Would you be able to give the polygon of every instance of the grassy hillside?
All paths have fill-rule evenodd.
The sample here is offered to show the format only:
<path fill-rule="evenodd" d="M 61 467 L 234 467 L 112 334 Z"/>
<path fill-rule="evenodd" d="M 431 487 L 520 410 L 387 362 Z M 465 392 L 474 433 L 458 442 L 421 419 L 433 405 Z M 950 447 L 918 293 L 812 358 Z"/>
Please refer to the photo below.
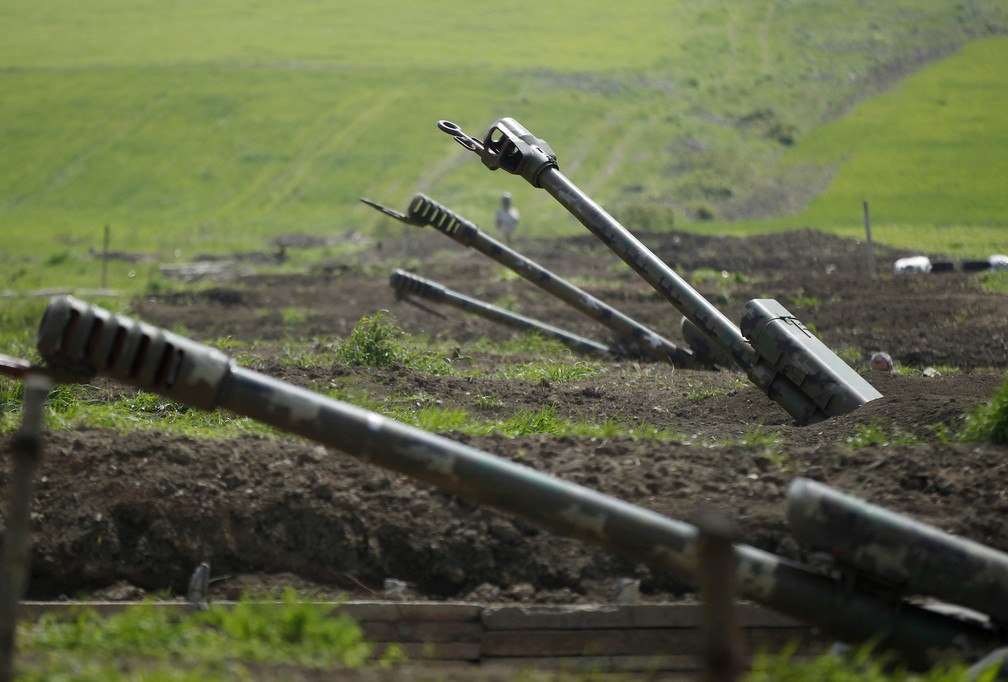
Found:
<path fill-rule="evenodd" d="M 862 202 L 868 201 L 875 239 L 929 251 L 977 257 L 1008 250 L 1008 134 L 1002 113 L 1008 108 L 1008 75 L 1001 66 L 1008 60 L 1008 38 L 1000 37 L 968 44 L 962 51 L 915 74 L 890 91 L 866 101 L 840 119 L 812 131 L 782 157 L 782 165 L 798 177 L 830 177 L 830 185 L 804 209 L 781 219 L 757 223 L 746 221 L 723 227 L 733 232 L 810 226 L 852 236 L 864 236 Z"/>
<path fill-rule="evenodd" d="M 421 190 L 486 225 L 501 191 L 511 191 L 523 212 L 524 234 L 572 233 L 581 230 L 550 198 L 511 177 L 486 172 L 474 158 L 433 128 L 437 118 L 451 118 L 477 136 L 499 116 L 512 115 L 555 147 L 564 173 L 617 214 L 633 212 L 642 227 L 666 227 L 671 214 L 680 227 L 705 227 L 697 218 L 764 218 L 792 212 L 827 185 L 837 165 L 848 159 L 830 192 L 839 204 L 814 203 L 806 219 L 844 230 L 846 178 L 858 176 L 850 141 L 859 135 L 818 128 L 922 66 L 972 40 L 1008 28 L 1008 8 L 996 0 L 970 0 L 953 6 L 916 0 L 881 3 L 805 1 L 629 2 L 615 12 L 571 0 L 459 10 L 457 3 L 390 1 L 360 4 L 299 0 L 283 3 L 148 3 L 107 0 L 83 3 L 0 1 L 0 229 L 8 238 L 0 255 L 0 276 L 14 289 L 94 279 L 88 248 L 100 248 L 103 225 L 112 225 L 114 249 L 152 254 L 159 260 L 188 259 L 199 253 L 263 249 L 270 238 L 294 232 L 324 235 L 355 229 L 380 233 L 398 229 L 356 200 L 363 195 L 399 207 Z M 973 64 L 1005 63 L 1004 42 L 993 42 L 989 53 L 966 52 L 945 76 L 949 88 L 967 87 L 957 74 L 967 73 L 980 93 L 1004 77 Z M 975 184 L 956 179 L 942 182 L 957 189 L 956 225 L 1002 225 L 997 211 L 972 196 Z M 948 224 L 948 214 L 898 212 L 898 221 L 923 226 Z M 943 143 L 953 152 L 978 131 L 951 126 Z M 880 139 L 907 128 L 905 121 L 890 115 Z M 915 207 L 914 185 L 907 184 L 901 206 Z M 958 111 L 961 98 L 946 95 L 945 112 Z M 921 111 L 913 128 L 928 131 L 927 111 Z M 903 183 L 898 176 L 880 175 L 879 184 Z M 941 166 L 962 169 L 964 162 L 952 157 Z M 898 153 L 875 143 L 877 155 Z"/>

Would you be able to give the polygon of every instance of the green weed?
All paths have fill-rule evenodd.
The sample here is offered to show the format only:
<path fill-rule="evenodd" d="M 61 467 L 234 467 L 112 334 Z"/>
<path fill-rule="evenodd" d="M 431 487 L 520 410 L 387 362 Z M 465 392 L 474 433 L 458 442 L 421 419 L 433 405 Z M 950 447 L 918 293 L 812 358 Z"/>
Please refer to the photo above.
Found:
<path fill-rule="evenodd" d="M 183 612 L 153 603 L 128 607 L 121 612 L 103 617 L 85 606 L 67 620 L 48 615 L 35 622 L 21 624 L 18 634 L 19 648 L 26 654 L 19 679 L 75 680 L 98 679 L 190 680 L 201 679 L 244 679 L 249 675 L 243 663 L 270 661 L 324 669 L 354 669 L 364 667 L 375 652 L 374 646 L 366 641 L 358 625 L 345 614 L 334 613 L 332 605 L 312 604 L 288 588 L 283 591 L 278 602 L 257 602 L 244 598 L 232 607 L 214 607 L 204 612 Z M 145 661 L 143 677 L 136 677 L 118 668 L 128 661 Z M 376 663 L 388 666 L 395 661 L 396 653 Z M 89 677 L 98 670 L 109 676 Z"/>
<path fill-rule="evenodd" d="M 313 310 L 299 307 L 286 307 L 281 310 L 281 316 L 282 324 L 287 327 L 294 327 L 306 323 L 315 314 Z"/>
<path fill-rule="evenodd" d="M 774 449 L 781 445 L 783 441 L 781 432 L 771 429 L 767 429 L 760 425 L 749 429 L 739 438 L 738 443 L 742 445 L 753 446 L 758 446 L 770 450 Z"/>
<path fill-rule="evenodd" d="M 539 358 L 560 357 L 571 357 L 570 350 L 557 340 L 548 338 L 533 332 L 528 333 L 498 342 L 483 338 L 469 344 L 469 348 L 474 352 L 490 353 L 504 355 L 531 355 Z"/>
<path fill-rule="evenodd" d="M 793 299 L 792 303 L 795 307 L 800 308 L 818 307 L 823 303 L 818 297 L 798 296 Z"/>
<path fill-rule="evenodd" d="M 505 404 L 499 397 L 482 394 L 475 395 L 475 404 L 480 407 L 487 408 L 499 408 L 504 406 Z"/>
<path fill-rule="evenodd" d="M 595 378 L 604 374 L 606 370 L 601 364 L 576 359 L 571 361 L 559 359 L 507 365 L 496 370 L 497 375 L 503 378 L 533 381 L 543 381 L 560 383 Z"/>
<path fill-rule="evenodd" d="M 843 654 L 829 653 L 809 661 L 793 660 L 797 644 L 793 643 L 777 654 L 758 653 L 754 659 L 751 670 L 741 678 L 746 682 L 855 682 L 951 682 L 959 682 L 969 679 L 979 682 L 994 682 L 998 674 L 998 665 L 993 667 L 972 678 L 967 675 L 967 666 L 960 664 L 938 665 L 923 673 L 911 673 L 891 665 L 884 656 L 873 656 L 872 645 L 865 645 Z"/>
<path fill-rule="evenodd" d="M 834 350 L 839 358 L 852 367 L 856 367 L 861 364 L 865 364 L 865 359 L 862 350 L 856 346 L 845 346 Z"/>
<path fill-rule="evenodd" d="M 722 390 L 702 384 L 687 383 L 687 387 L 686 396 L 689 401 L 694 403 L 698 403 L 720 394 Z"/>
<path fill-rule="evenodd" d="M 911 445 L 919 444 L 920 440 L 911 434 L 895 431 L 889 431 L 879 423 L 874 421 L 868 424 L 859 424 L 855 434 L 846 438 L 846 443 L 849 447 L 858 448 L 872 446 Z"/>
<path fill-rule="evenodd" d="M 983 289 L 992 293 L 1008 295 L 1008 270 L 1001 270 L 999 271 L 986 271 L 981 273 L 978 277 L 980 283 Z"/>
<path fill-rule="evenodd" d="M 976 408 L 967 415 L 961 434 L 962 439 L 968 441 L 984 441 L 1002 445 L 1008 444 L 1008 380 L 1006 380 L 987 403 Z"/>
<path fill-rule="evenodd" d="M 411 347 L 407 342 L 409 337 L 389 319 L 387 311 L 379 311 L 373 315 L 362 317 L 355 326 L 350 335 L 339 343 L 334 357 L 350 366 L 365 367 L 386 367 L 398 364 L 433 374 L 450 374 L 453 370 L 451 362 L 441 354 L 421 351 Z"/>

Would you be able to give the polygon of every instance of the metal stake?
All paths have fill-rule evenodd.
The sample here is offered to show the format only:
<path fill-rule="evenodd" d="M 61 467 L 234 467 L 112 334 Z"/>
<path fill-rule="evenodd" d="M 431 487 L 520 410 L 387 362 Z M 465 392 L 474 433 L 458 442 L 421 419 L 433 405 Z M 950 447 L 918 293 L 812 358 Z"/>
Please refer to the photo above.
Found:
<path fill-rule="evenodd" d="M 14 645 L 19 601 L 22 597 L 28 576 L 31 544 L 30 509 L 34 493 L 35 476 L 41 460 L 41 437 L 43 426 L 43 408 L 52 383 L 49 377 L 42 373 L 29 371 L 25 377 L 22 422 L 13 445 L 13 462 L 10 487 L 10 506 L 5 537 L 0 562 L 0 682 L 10 682 L 14 676 Z"/>

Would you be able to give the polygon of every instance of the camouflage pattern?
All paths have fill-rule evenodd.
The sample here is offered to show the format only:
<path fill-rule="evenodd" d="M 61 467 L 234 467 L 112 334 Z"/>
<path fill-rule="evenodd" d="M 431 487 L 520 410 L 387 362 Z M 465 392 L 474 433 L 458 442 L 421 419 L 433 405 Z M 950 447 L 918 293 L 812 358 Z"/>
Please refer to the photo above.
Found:
<path fill-rule="evenodd" d="M 490 170 L 500 168 L 523 177 L 535 186 L 542 187 L 687 318 L 697 331 L 721 349 L 763 391 L 804 426 L 846 412 L 882 395 L 861 378 L 852 386 L 848 383 L 856 374 L 821 342 L 800 343 L 789 337 L 786 349 L 789 355 L 783 362 L 775 351 L 776 363 L 760 356 L 761 348 L 755 348 L 737 327 L 603 209 L 565 177 L 559 170 L 555 155 L 546 143 L 536 138 L 513 119 L 504 117 L 491 126 L 482 142 L 466 136 L 455 123 L 440 121 L 437 126 L 478 155 Z M 819 374 L 805 377 L 798 385 L 790 376 L 814 367 Z M 824 407 L 818 401 L 825 395 L 831 396 Z M 812 396 L 805 391 L 805 386 L 814 389 Z"/>
<path fill-rule="evenodd" d="M 742 333 L 756 351 L 757 362 L 767 364 L 769 374 L 785 376 L 827 416 L 835 416 L 845 414 L 882 395 L 877 390 L 839 358 L 775 299 L 754 299 L 745 305 L 740 325 Z"/>
<path fill-rule="evenodd" d="M 789 522 L 799 540 L 811 548 L 826 552 L 838 563 L 883 584 L 888 589 L 904 594 L 928 595 L 987 614 L 1003 624 L 1008 623 L 1008 555 L 970 540 L 953 536 L 935 527 L 842 493 L 812 480 L 799 478 L 790 483 L 787 495 L 787 513 Z"/>
<path fill-rule="evenodd" d="M 605 326 L 648 356 L 685 368 L 699 368 L 707 366 L 688 349 L 678 347 L 655 332 L 484 233 L 473 223 L 419 192 L 412 198 L 406 216 L 367 199 L 361 200 L 388 215 L 408 224 L 422 226 L 427 224 L 462 245 L 476 250 L 515 272 L 536 286 L 566 303 L 583 314 Z"/>
<path fill-rule="evenodd" d="M 694 527 L 600 493 L 371 412 L 237 366 L 221 352 L 64 296 L 51 300 L 38 331 L 38 351 L 49 365 L 75 377 L 95 372 L 203 409 L 222 408 L 263 422 L 452 493 L 514 515 L 555 532 L 631 557 L 696 584 L 698 578 L 697 531 Z M 980 621 L 955 619 L 874 593 L 852 590 L 848 584 L 747 545 L 736 545 L 737 594 L 818 627 L 828 635 L 850 643 L 877 639 L 877 648 L 894 653 L 913 668 L 924 668 L 948 658 L 975 660 L 1004 642 L 1004 633 Z"/>
<path fill-rule="evenodd" d="M 575 352 L 587 355 L 616 358 L 622 355 L 618 349 L 612 348 L 539 321 L 461 294 L 438 283 L 395 268 L 390 275 L 390 285 L 402 296 L 415 295 L 434 302 L 448 304 L 465 311 L 518 330 L 536 332 L 547 338 L 556 340 Z"/>
<path fill-rule="evenodd" d="M 680 330 L 683 338 L 690 347 L 698 356 L 706 359 L 719 367 L 734 368 L 735 363 L 723 350 L 720 346 L 716 344 L 707 336 L 698 330 L 696 326 L 687 318 L 683 317 L 681 321 Z"/>

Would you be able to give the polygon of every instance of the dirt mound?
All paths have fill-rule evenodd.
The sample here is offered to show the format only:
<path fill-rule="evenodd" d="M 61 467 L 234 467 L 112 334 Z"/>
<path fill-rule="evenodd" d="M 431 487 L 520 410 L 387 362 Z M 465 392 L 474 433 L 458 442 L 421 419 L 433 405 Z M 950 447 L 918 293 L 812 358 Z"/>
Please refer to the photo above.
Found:
<path fill-rule="evenodd" d="M 606 330 L 490 261 L 427 231 L 373 247 L 357 259 L 298 275 L 242 277 L 199 292 L 152 295 L 133 302 L 137 317 L 203 339 L 253 340 L 252 369 L 316 390 L 343 381 L 373 399 L 406 399 L 457 408 L 490 420 L 548 405 L 557 418 L 600 423 L 648 424 L 668 434 L 661 440 L 442 435 L 682 520 L 711 503 L 729 509 L 747 543 L 790 557 L 802 556 L 784 520 L 784 489 L 795 476 L 811 477 L 973 539 L 1008 551 L 1007 505 L 1000 475 L 1007 448 L 943 442 L 941 437 L 1001 385 L 1008 362 L 1008 300 L 981 291 L 973 274 L 868 277 L 864 245 L 807 230 L 748 239 L 707 237 L 679 232 L 638 236 L 733 320 L 752 297 L 776 298 L 866 376 L 885 396 L 848 415 L 803 428 L 737 373 L 688 371 L 641 361 L 602 362 L 592 378 L 559 382 L 504 379 L 494 372 L 504 358 L 471 347 L 479 339 L 501 342 L 517 332 L 451 309 L 423 308 L 396 298 L 385 277 L 402 264 L 467 295 L 508 304 L 523 314 L 610 343 Z M 236 596 L 244 589 L 290 584 L 321 594 L 382 595 L 386 578 L 407 581 L 407 595 L 418 598 L 572 602 L 609 600 L 618 577 L 639 577 L 644 600 L 682 598 L 690 589 L 673 577 L 539 528 L 296 438 L 251 436 L 205 441 L 160 433 L 83 429 L 48 434 L 37 498 L 30 595 L 40 599 L 93 591 L 124 581 L 143 589 L 183 591 L 192 569 L 203 560 L 212 564 L 217 597 Z M 435 377 L 403 368 L 370 369 L 302 367 L 283 358 L 283 339 L 344 337 L 362 316 L 386 308 L 404 331 L 451 341 L 479 377 Z M 676 341 L 680 315 L 591 236 L 519 243 L 521 252 Z M 883 349 L 900 365 L 922 372 L 885 375 L 868 370 L 867 358 Z M 881 270 L 905 252 L 876 248 Z M 862 445 L 874 434 L 883 434 L 889 444 Z M 10 474 L 4 467 L 0 482 L 5 497 Z"/>

